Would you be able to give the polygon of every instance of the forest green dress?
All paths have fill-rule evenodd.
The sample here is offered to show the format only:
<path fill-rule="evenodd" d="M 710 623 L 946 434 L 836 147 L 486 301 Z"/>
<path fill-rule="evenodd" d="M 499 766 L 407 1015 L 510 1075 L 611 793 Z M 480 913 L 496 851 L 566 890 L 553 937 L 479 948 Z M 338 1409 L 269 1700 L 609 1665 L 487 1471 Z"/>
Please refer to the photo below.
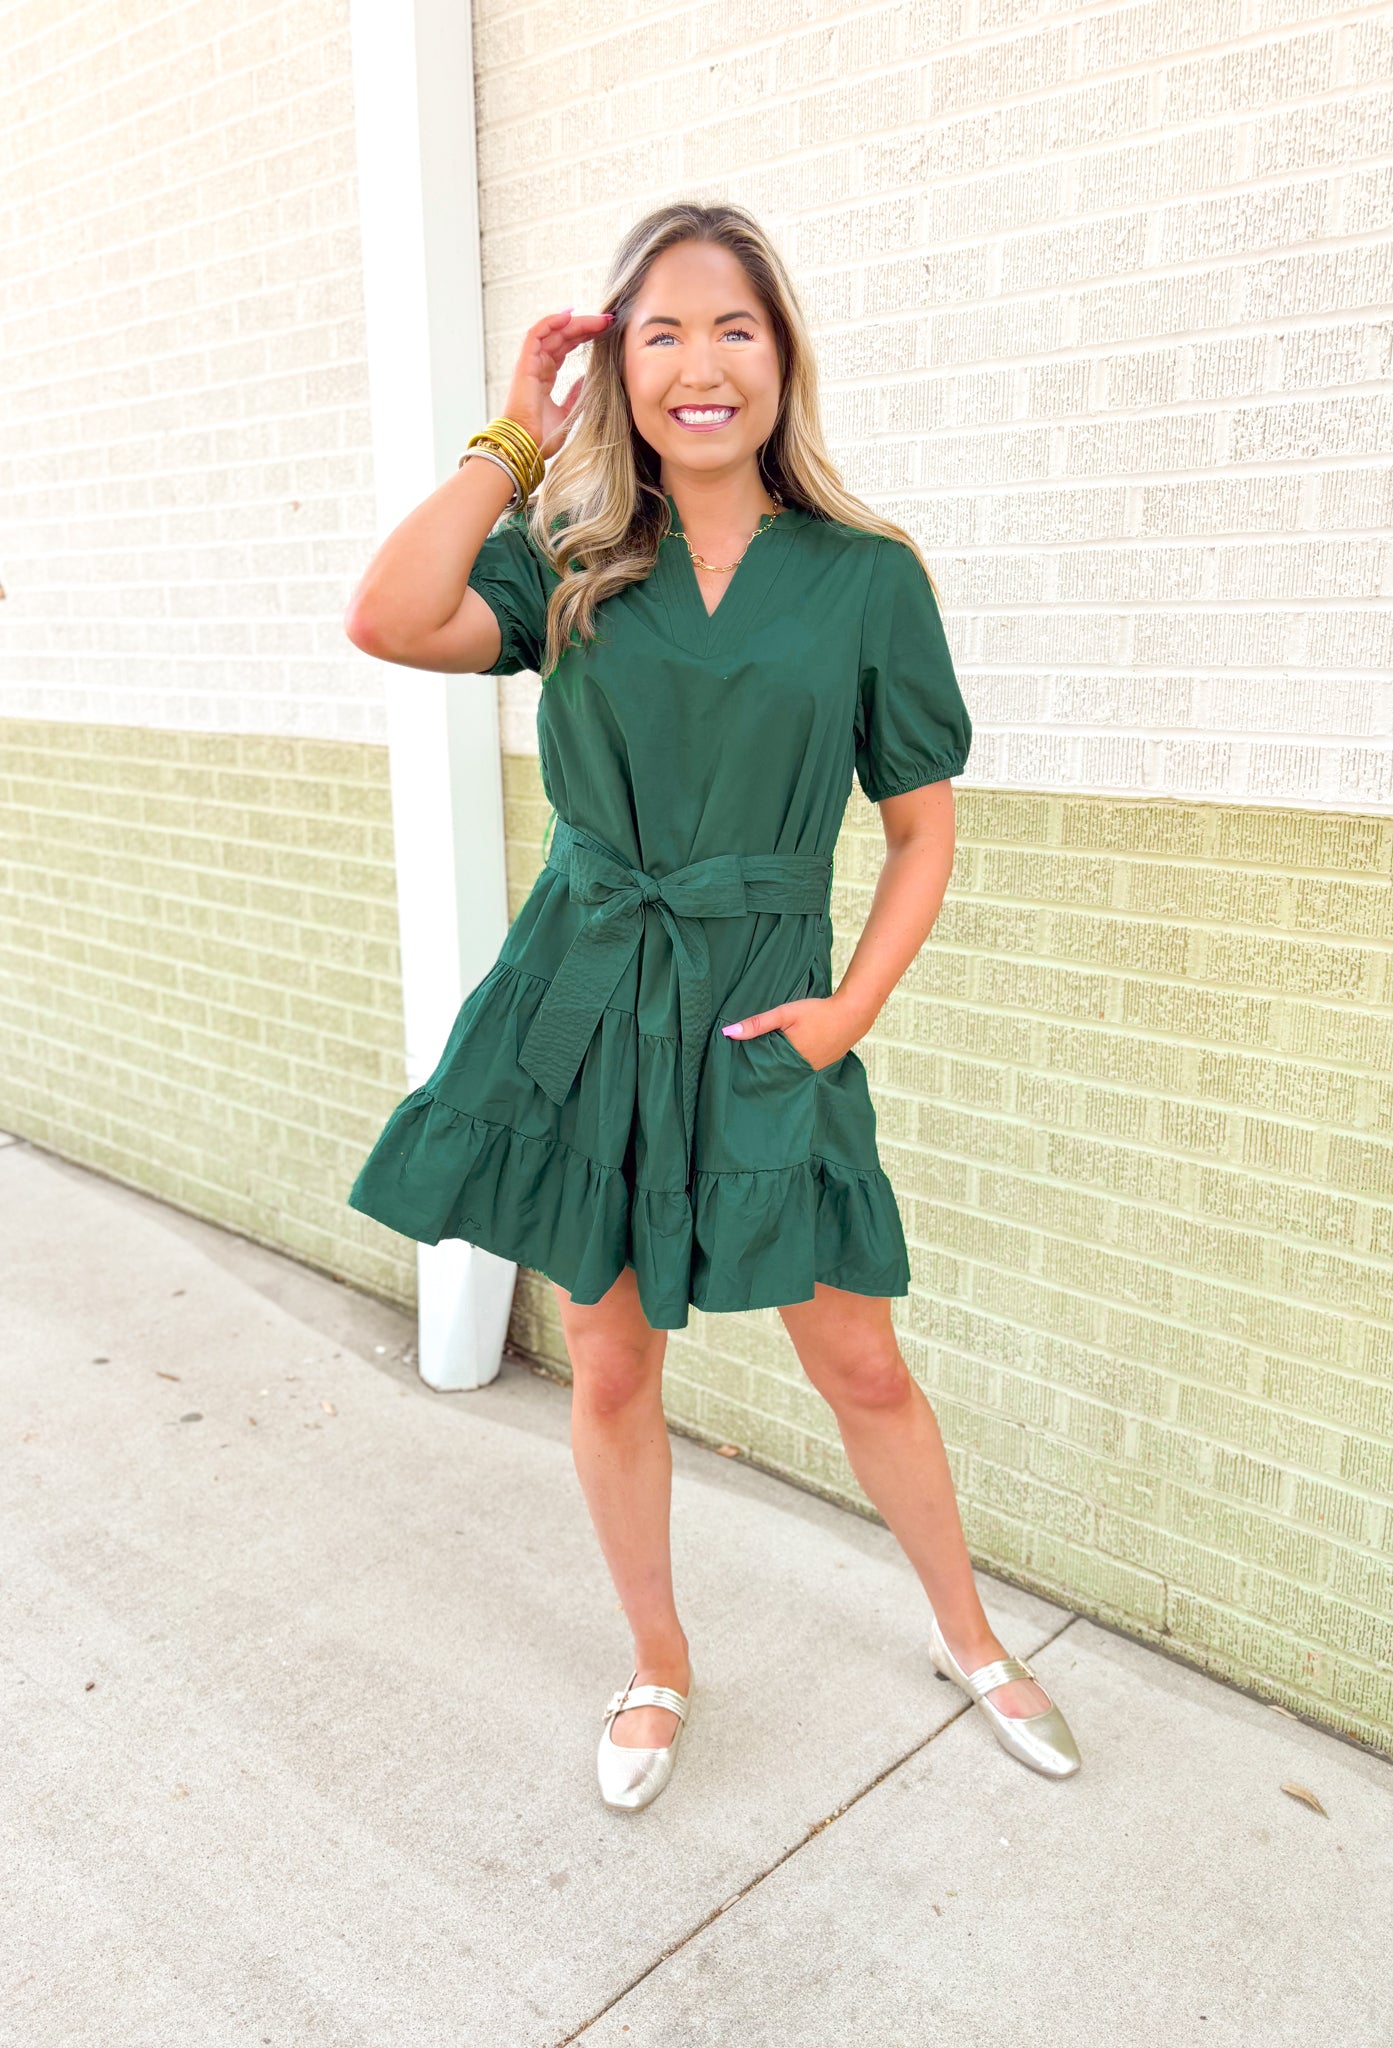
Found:
<path fill-rule="evenodd" d="M 395 1109 L 348 1196 L 352 1206 L 416 1241 L 459 1238 L 550 1276 L 582 1304 L 595 1304 L 629 1264 L 650 1326 L 683 1329 L 690 1308 L 727 1313 L 812 1299 L 815 1280 L 868 1296 L 904 1295 L 910 1272 L 901 1217 L 879 1158 L 865 1069 L 853 1050 L 815 1069 L 780 1029 L 745 1041 L 724 1037 L 721 1025 L 789 1001 L 831 993 L 830 874 L 853 773 L 873 802 L 960 773 L 972 735 L 932 591 L 909 548 L 788 506 L 753 539 L 709 618 L 670 497 L 673 525 L 650 575 L 602 604 L 592 646 L 573 645 L 544 684 L 537 717 L 541 776 L 555 819 L 545 863 L 489 970 L 466 997 L 434 1074 Z M 469 580 L 496 615 L 502 640 L 495 675 L 539 670 L 552 574 L 515 513 L 486 539 Z"/>

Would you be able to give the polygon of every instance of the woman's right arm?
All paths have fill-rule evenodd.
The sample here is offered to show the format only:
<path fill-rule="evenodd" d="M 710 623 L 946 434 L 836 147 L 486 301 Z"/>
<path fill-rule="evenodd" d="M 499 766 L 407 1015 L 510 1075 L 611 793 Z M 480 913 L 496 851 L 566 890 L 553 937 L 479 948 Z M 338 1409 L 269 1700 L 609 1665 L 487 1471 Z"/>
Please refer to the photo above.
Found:
<path fill-rule="evenodd" d="M 481 547 L 511 499 L 510 479 L 492 462 L 478 461 L 464 463 L 389 534 L 372 558 L 353 593 L 344 618 L 345 633 L 355 646 L 379 659 L 426 670 L 485 673 L 499 657 L 502 636 L 491 608 L 467 583 Z M 548 458 L 561 443 L 583 380 L 577 380 L 560 405 L 550 396 L 564 356 L 608 326 L 611 315 L 576 315 L 569 311 L 539 320 L 526 335 L 503 411 L 528 431 Z"/>

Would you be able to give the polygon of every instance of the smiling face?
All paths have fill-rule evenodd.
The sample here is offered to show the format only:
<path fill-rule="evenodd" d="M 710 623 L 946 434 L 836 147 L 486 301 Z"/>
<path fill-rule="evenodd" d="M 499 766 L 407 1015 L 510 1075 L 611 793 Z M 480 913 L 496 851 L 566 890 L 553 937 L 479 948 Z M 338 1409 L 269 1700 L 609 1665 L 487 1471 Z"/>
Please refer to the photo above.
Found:
<path fill-rule="evenodd" d="M 661 460 L 663 488 L 687 472 L 706 479 L 737 474 L 753 461 L 775 426 L 780 399 L 780 369 L 775 334 L 767 311 L 738 260 L 725 247 L 705 242 L 682 242 L 664 251 L 651 265 L 634 303 L 623 337 L 623 377 L 636 427 Z"/>

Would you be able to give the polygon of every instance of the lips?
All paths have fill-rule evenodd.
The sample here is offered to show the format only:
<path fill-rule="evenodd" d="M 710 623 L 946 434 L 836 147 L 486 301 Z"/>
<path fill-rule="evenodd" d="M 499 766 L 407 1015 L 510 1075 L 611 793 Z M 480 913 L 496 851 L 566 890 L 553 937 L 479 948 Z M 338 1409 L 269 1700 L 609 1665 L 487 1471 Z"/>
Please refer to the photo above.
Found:
<path fill-rule="evenodd" d="M 715 432 L 726 426 L 736 415 L 740 408 L 732 406 L 683 406 L 669 409 L 669 417 L 686 430 L 696 432 Z"/>

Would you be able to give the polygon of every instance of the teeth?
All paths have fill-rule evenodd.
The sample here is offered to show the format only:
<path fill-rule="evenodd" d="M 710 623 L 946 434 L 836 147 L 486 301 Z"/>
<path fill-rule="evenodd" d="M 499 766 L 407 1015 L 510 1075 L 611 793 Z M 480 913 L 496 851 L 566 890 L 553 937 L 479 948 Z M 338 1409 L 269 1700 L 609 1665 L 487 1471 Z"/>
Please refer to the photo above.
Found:
<path fill-rule="evenodd" d="M 687 408 L 678 408 L 675 415 L 684 422 L 703 423 L 726 419 L 733 416 L 734 408 L 711 408 L 707 409 Z"/>

